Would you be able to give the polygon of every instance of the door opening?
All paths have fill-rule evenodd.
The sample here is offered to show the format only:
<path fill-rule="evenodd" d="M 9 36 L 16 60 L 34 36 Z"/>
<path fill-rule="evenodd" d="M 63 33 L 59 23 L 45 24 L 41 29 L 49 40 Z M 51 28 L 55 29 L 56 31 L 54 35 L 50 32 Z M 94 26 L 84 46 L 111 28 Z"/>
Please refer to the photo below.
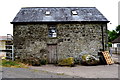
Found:
<path fill-rule="evenodd" d="M 57 44 L 49 44 L 47 45 L 48 53 L 48 63 L 57 63 Z"/>

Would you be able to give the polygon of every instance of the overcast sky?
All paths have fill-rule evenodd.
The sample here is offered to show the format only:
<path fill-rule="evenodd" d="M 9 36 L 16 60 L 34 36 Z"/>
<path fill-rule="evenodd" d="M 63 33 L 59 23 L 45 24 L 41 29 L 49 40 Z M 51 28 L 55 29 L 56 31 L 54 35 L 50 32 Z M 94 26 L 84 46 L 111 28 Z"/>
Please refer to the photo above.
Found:
<path fill-rule="evenodd" d="M 12 34 L 13 32 L 13 25 L 11 24 L 10 23 L 16 15 L 21 8 L 22 7 L 95 7 L 111 22 L 109 23 L 108 24 L 108 29 L 111 30 L 115 29 L 115 28 L 118 24 L 118 4 L 119 0 L 1 0 L 0 3 L 0 36 L 5 36 L 7 34 Z"/>

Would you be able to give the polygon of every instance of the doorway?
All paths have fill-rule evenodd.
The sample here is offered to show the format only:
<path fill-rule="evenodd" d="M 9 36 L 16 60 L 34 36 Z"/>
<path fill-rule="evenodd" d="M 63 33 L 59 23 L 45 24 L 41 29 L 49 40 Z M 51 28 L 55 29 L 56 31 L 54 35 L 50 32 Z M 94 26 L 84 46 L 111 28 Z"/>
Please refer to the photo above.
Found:
<path fill-rule="evenodd" d="M 49 44 L 47 45 L 48 53 L 48 62 L 51 63 L 57 63 L 57 44 Z"/>

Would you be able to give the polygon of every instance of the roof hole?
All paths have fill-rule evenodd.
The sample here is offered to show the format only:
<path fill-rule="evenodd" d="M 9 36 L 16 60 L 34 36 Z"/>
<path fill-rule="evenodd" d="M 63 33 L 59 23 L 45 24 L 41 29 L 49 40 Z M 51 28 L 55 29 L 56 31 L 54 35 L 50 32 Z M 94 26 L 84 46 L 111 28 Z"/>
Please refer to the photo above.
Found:
<path fill-rule="evenodd" d="M 73 10 L 72 13 L 72 15 L 77 15 L 78 14 L 77 11 Z"/>
<path fill-rule="evenodd" d="M 46 11 L 45 13 L 46 15 L 50 15 L 50 11 Z"/>

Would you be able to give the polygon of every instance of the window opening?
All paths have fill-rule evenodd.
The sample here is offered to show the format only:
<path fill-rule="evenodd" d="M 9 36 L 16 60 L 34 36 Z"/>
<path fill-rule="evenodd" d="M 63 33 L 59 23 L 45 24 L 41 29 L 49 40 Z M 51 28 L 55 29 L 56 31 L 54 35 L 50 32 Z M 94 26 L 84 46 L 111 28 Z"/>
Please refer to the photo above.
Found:
<path fill-rule="evenodd" d="M 56 27 L 52 26 L 50 26 L 48 32 L 49 30 L 49 32 L 48 36 L 51 37 L 57 37 L 57 32 L 56 34 L 57 30 L 56 32 Z"/>

